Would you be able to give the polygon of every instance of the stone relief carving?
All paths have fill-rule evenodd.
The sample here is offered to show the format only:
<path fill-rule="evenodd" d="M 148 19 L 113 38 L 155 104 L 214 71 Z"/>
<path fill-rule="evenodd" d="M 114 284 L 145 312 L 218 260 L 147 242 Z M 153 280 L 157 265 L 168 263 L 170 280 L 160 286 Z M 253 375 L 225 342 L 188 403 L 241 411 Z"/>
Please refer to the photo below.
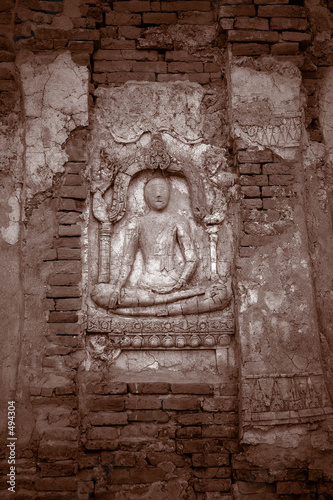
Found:
<path fill-rule="evenodd" d="M 281 374 L 272 375 L 247 377 L 243 387 L 245 401 L 244 410 L 244 420 L 253 422 L 260 421 L 268 421 L 272 425 L 277 422 L 285 423 L 286 422 L 307 420 L 310 417 L 324 418 L 328 415 L 332 415 L 332 409 L 330 403 L 328 392 L 324 383 L 322 373 L 304 373 L 302 374 Z"/>
<path fill-rule="evenodd" d="M 272 123 L 260 125 L 256 124 L 244 125 L 237 124 L 236 129 L 239 128 L 240 135 L 253 143 L 264 146 L 289 147 L 298 147 L 301 137 L 301 117 L 297 115 L 291 117 L 285 116 L 277 117 L 273 117 Z"/>
<path fill-rule="evenodd" d="M 91 173 L 91 210 L 86 233 L 87 263 L 84 284 L 87 295 L 87 333 L 107 336 L 115 349 L 226 349 L 220 345 L 234 332 L 233 306 L 231 282 L 235 251 L 235 207 L 239 197 L 239 186 L 235 183 L 236 173 L 227 149 L 211 144 L 204 101 L 205 91 L 198 84 L 136 84 L 132 82 L 118 89 L 99 89 L 94 118 L 90 157 Z"/>
<path fill-rule="evenodd" d="M 194 205 L 193 216 L 205 227 L 209 241 L 210 274 L 208 278 L 195 285 L 190 281 L 197 267 L 199 258 L 188 219 L 189 214 L 168 210 L 172 186 L 171 179 L 173 174 L 187 174 L 188 170 L 177 164 L 173 165 L 160 135 L 152 136 L 150 148 L 145 153 L 144 162 L 131 164 L 123 170 L 116 161 L 111 159 L 107 161 L 105 152 L 101 151 L 101 166 L 94 184 L 93 207 L 93 214 L 100 223 L 99 230 L 99 265 L 98 282 L 92 290 L 91 297 L 97 305 L 118 315 L 132 316 L 173 316 L 211 312 L 225 308 L 230 302 L 230 291 L 220 278 L 217 271 L 217 244 L 219 228 L 224 219 L 226 210 L 226 201 L 221 194 L 216 195 L 216 179 L 212 182 L 213 211 L 208 212 L 204 200 L 204 193 L 199 179 L 192 183 L 191 196 Z M 145 214 L 130 217 L 124 230 L 122 251 L 119 257 L 117 279 L 110 279 L 110 256 L 113 225 L 122 219 L 126 211 L 128 189 L 131 181 L 139 172 L 146 172 L 143 187 L 143 197 L 145 204 Z M 141 274 L 134 286 L 128 285 L 128 279 L 132 272 L 139 251 L 142 259 Z M 113 200 L 109 206 L 104 196 L 109 187 L 113 187 Z M 215 170 L 211 167 L 210 178 L 214 177 Z"/>

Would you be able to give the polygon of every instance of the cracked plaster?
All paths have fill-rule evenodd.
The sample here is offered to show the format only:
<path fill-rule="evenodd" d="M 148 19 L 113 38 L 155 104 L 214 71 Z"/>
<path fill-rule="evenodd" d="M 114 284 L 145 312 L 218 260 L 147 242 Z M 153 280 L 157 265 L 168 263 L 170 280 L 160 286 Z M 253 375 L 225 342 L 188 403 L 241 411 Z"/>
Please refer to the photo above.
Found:
<path fill-rule="evenodd" d="M 64 164 L 68 159 L 63 147 L 69 135 L 75 128 L 88 125 L 88 68 L 76 65 L 72 60 L 69 51 L 57 56 L 54 61 L 50 62 L 41 56 L 31 56 L 27 62 L 22 62 L 20 66 L 26 121 L 25 139 L 26 143 L 25 159 L 26 163 L 26 185 L 28 198 L 40 191 L 44 191 L 51 187 L 54 175 L 58 172 L 62 172 Z"/>

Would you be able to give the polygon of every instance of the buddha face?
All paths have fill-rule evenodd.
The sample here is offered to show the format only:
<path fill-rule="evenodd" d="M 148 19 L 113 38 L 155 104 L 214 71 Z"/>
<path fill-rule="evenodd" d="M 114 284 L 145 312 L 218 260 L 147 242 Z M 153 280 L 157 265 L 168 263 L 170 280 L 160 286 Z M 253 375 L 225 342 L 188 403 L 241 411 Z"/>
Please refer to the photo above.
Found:
<path fill-rule="evenodd" d="M 164 210 L 167 206 L 169 201 L 170 194 L 170 190 L 168 182 L 162 178 L 155 178 L 147 182 L 145 186 L 144 193 L 146 202 L 150 208 L 155 210 L 160 211 Z"/>

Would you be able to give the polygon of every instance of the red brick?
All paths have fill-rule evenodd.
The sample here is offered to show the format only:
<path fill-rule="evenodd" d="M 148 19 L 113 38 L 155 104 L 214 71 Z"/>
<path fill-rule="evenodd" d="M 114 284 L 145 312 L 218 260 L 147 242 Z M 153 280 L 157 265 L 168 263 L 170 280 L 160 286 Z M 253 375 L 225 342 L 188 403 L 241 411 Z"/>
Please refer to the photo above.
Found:
<path fill-rule="evenodd" d="M 143 23 L 146 24 L 152 24 L 156 25 L 167 24 L 176 24 L 177 22 L 177 15 L 174 13 L 159 13 L 155 12 L 153 13 L 144 13 L 143 16 Z"/>
<path fill-rule="evenodd" d="M 265 44 L 249 43 L 234 43 L 232 47 L 232 51 L 233 55 L 238 56 L 252 56 L 257 55 L 268 54 L 269 52 L 269 45 Z"/>
<path fill-rule="evenodd" d="M 173 73 L 188 73 L 199 72 L 199 73 L 203 72 L 203 64 L 200 62 L 170 62 L 172 63 L 168 63 L 168 72 Z"/>
<path fill-rule="evenodd" d="M 165 394 L 169 392 L 170 390 L 170 385 L 169 383 L 157 382 L 152 382 L 150 383 L 130 383 L 128 384 L 129 390 L 132 394 Z"/>
<path fill-rule="evenodd" d="M 235 26 L 234 24 L 235 29 L 256 30 L 269 30 L 269 21 L 266 19 L 259 18 L 255 17 L 238 17 L 235 21 Z"/>
<path fill-rule="evenodd" d="M 141 423 L 129 423 L 124 427 L 120 429 L 120 435 L 121 439 L 126 438 L 134 438 L 143 440 L 144 439 L 157 439 L 159 432 L 159 426 L 151 423 L 147 424 Z"/>
<path fill-rule="evenodd" d="M 194 467 L 219 467 L 228 466 L 230 463 L 229 454 L 223 453 L 209 453 L 201 454 L 203 453 L 198 454 L 194 453 L 192 456 L 192 462 Z"/>
<path fill-rule="evenodd" d="M 91 411 L 107 410 L 118 411 L 122 411 L 124 408 L 124 398 L 121 396 L 99 396 L 95 397 L 91 397 L 87 398 L 87 402 L 88 406 Z"/>
<path fill-rule="evenodd" d="M 168 61 L 186 61 L 186 62 L 190 61 L 194 61 L 197 59 L 191 54 L 185 50 L 176 50 L 172 51 L 167 51 L 165 55 L 165 60 Z"/>
<path fill-rule="evenodd" d="M 308 472 L 308 477 L 309 481 L 317 482 L 321 482 L 323 478 L 323 471 L 319 469 L 309 469 Z"/>
<path fill-rule="evenodd" d="M 91 54 L 94 50 L 94 42 L 92 41 L 70 41 L 68 45 L 69 50 L 73 52 L 85 52 Z"/>
<path fill-rule="evenodd" d="M 215 437 L 232 438 L 236 438 L 238 434 L 238 427 L 233 425 L 211 425 L 209 426 L 203 426 L 202 429 L 202 436 L 205 437 Z"/>
<path fill-rule="evenodd" d="M 80 298 L 63 298 L 59 299 L 55 299 L 55 307 L 57 311 L 69 311 L 80 310 L 82 306 L 82 302 Z"/>
<path fill-rule="evenodd" d="M 80 200 L 61 198 L 59 201 L 58 210 L 63 211 L 70 211 L 83 212 L 84 206 L 84 202 Z"/>
<path fill-rule="evenodd" d="M 97 383 L 93 383 L 86 387 L 90 390 L 95 393 L 98 391 L 99 394 L 127 394 L 127 384 L 123 382 L 107 382 L 102 384 L 99 382 Z"/>
<path fill-rule="evenodd" d="M 45 459 L 50 461 L 55 460 L 76 459 L 77 454 L 78 450 L 76 444 L 67 443 L 65 444 L 59 441 L 53 444 L 40 444 L 38 451 L 38 459 Z M 41 398 L 44 400 L 47 398 Z M 43 403 L 43 405 L 47 402 Z"/>
<path fill-rule="evenodd" d="M 196 479 L 194 482 L 194 490 L 200 492 L 208 492 L 212 491 L 221 492 L 229 492 L 232 484 L 230 479 Z"/>
<path fill-rule="evenodd" d="M 12 80 L 0 80 L 0 91 L 8 91 L 8 92 L 17 90 L 18 87 L 16 81 Z"/>
<path fill-rule="evenodd" d="M 35 489 L 38 491 L 59 491 L 57 492 L 64 491 L 77 491 L 77 479 L 74 477 L 54 477 L 52 478 L 37 478 L 35 481 Z"/>
<path fill-rule="evenodd" d="M 259 6 L 258 11 L 258 17 L 278 17 L 283 18 L 281 17 L 292 18 L 301 18 L 306 17 L 306 12 L 305 8 L 295 5 L 274 5 L 270 6 Z"/>
<path fill-rule="evenodd" d="M 136 25 L 140 25 L 141 23 L 141 14 L 132 14 L 116 12 L 107 12 L 105 15 L 105 24 L 108 25 L 119 26 Z"/>
<path fill-rule="evenodd" d="M 81 234 L 81 227 L 82 226 L 73 224 L 74 225 L 60 225 L 59 228 L 59 236 L 80 236 Z"/>
<path fill-rule="evenodd" d="M 224 19 L 220 19 L 220 25 L 223 30 L 228 30 L 233 29 L 234 25 L 234 19 L 232 18 L 222 18 Z"/>
<path fill-rule="evenodd" d="M 143 60 L 148 61 L 157 61 L 158 59 L 158 52 L 156 51 L 134 50 L 122 50 L 121 52 L 122 56 L 125 60 L 128 59 L 139 61 Z"/>
<path fill-rule="evenodd" d="M 272 185 L 280 185 L 284 186 L 292 184 L 294 181 L 294 176 L 290 175 L 270 175 L 269 178 L 269 184 Z"/>
<path fill-rule="evenodd" d="M 204 12 L 206 13 L 200 12 L 195 13 L 191 12 L 182 12 L 178 14 L 178 23 L 180 24 L 199 25 L 206 25 L 213 24 L 214 22 L 214 16 L 213 12 Z"/>
<path fill-rule="evenodd" d="M 259 198 L 260 196 L 260 188 L 257 186 L 242 186 L 241 191 L 245 196 L 247 198 Z"/>
<path fill-rule="evenodd" d="M 139 409 L 137 410 L 161 409 L 162 407 L 162 402 L 160 398 L 153 396 L 130 396 L 126 401 L 126 409 L 132 410 L 135 409 L 133 410 Z"/>
<path fill-rule="evenodd" d="M 268 185 L 268 179 L 267 175 L 241 175 L 240 178 L 240 184 L 243 186 L 261 186 Z"/>
<path fill-rule="evenodd" d="M 87 418 L 91 425 L 99 426 L 126 425 L 128 421 L 126 413 L 117 412 L 113 413 L 109 412 L 90 412 Z"/>
<path fill-rule="evenodd" d="M 187 80 L 191 82 L 196 82 L 202 84 L 210 83 L 209 82 L 211 78 L 211 74 L 207 73 L 186 73 L 182 74 L 168 74 L 164 75 L 162 74 L 157 76 L 157 81 L 163 82 L 176 81 L 185 81 Z"/>
<path fill-rule="evenodd" d="M 120 61 L 123 60 L 123 55 L 121 50 L 105 50 L 101 49 L 94 52 L 93 57 L 94 60 L 111 60 L 116 61 L 116 60 Z"/>
<path fill-rule="evenodd" d="M 111 38 L 102 38 L 100 43 L 101 47 L 101 49 L 111 49 L 115 50 L 128 49 L 134 49 L 136 48 L 134 40 L 119 40 Z"/>
<path fill-rule="evenodd" d="M 143 73 L 131 72 L 115 72 L 113 73 L 93 74 L 93 80 L 98 83 L 123 83 L 129 81 L 151 81 L 151 82 L 156 80 L 155 73 L 147 73 L 141 72 Z"/>
<path fill-rule="evenodd" d="M 214 423 L 219 425 L 232 423 L 233 424 L 237 423 L 238 421 L 238 413 L 234 412 L 223 412 L 215 414 L 214 415 Z"/>
<path fill-rule="evenodd" d="M 274 55 L 293 55 L 298 53 L 299 51 L 299 44 L 294 42 L 282 42 L 271 46 L 271 53 Z"/>
<path fill-rule="evenodd" d="M 116 440 L 108 440 L 102 439 L 104 440 L 87 440 L 85 444 L 85 449 L 89 451 L 104 450 L 108 450 L 113 451 L 117 449 L 118 447 L 118 441 Z"/>
<path fill-rule="evenodd" d="M 192 427 L 188 426 L 183 428 L 177 429 L 176 436 L 180 439 L 188 439 L 197 438 L 201 437 L 201 432 L 202 434 L 201 428 L 200 426 L 196 427 Z"/>
<path fill-rule="evenodd" d="M 177 440 L 177 452 L 186 454 L 193 453 L 217 453 L 226 452 L 223 447 L 221 439 L 201 438 L 200 439 L 182 440 Z"/>
<path fill-rule="evenodd" d="M 119 433 L 117 428 L 113 426 L 112 427 L 102 426 L 100 427 L 92 427 L 88 430 L 87 434 L 87 438 L 91 440 L 116 440 L 118 437 Z"/>
<path fill-rule="evenodd" d="M 75 312 L 70 311 L 66 312 L 59 312 L 51 311 L 49 315 L 48 323 L 76 323 L 78 320 L 78 314 Z"/>
<path fill-rule="evenodd" d="M 99 40 L 100 34 L 98 30 L 94 30 L 90 29 L 89 30 L 83 29 L 72 29 L 67 31 L 65 30 L 60 30 L 44 28 L 37 28 L 35 32 L 35 38 L 44 40 L 51 39 L 58 39 L 63 38 L 61 39 L 76 40 Z"/>
<path fill-rule="evenodd" d="M 58 248 L 56 251 L 58 260 L 80 260 L 81 258 L 81 251 L 80 249 L 66 248 Z"/>
<path fill-rule="evenodd" d="M 155 482 L 162 481 L 165 477 L 166 472 L 161 469 L 150 467 L 145 468 L 137 467 L 138 468 L 126 469 L 125 468 L 119 469 L 113 469 L 112 473 L 108 476 L 108 484 L 120 484 L 118 485 L 129 484 L 152 483 Z"/>
<path fill-rule="evenodd" d="M 116 451 L 116 452 L 112 454 L 111 460 L 112 462 L 115 466 L 128 467 L 134 467 L 136 464 L 136 458 L 134 454 L 130 452 Z"/>
<path fill-rule="evenodd" d="M 56 216 L 59 224 L 74 224 L 80 221 L 80 214 L 79 214 L 76 212 L 58 212 Z"/>
<path fill-rule="evenodd" d="M 166 73 L 167 69 L 167 66 L 165 62 L 133 62 L 133 71 L 135 72 L 156 73 Z"/>
<path fill-rule="evenodd" d="M 200 405 L 201 401 L 200 398 L 192 397 L 172 396 L 168 398 L 163 398 L 163 410 L 196 410 L 200 409 Z"/>
<path fill-rule="evenodd" d="M 94 63 L 94 72 L 98 73 L 98 72 L 102 73 L 121 72 L 128 72 L 132 70 L 133 64 L 131 61 L 101 61 L 99 60 Z"/>
<path fill-rule="evenodd" d="M 263 205 L 262 200 L 259 198 L 245 198 L 247 199 L 243 199 L 241 203 L 241 207 L 245 209 L 261 209 Z"/>
<path fill-rule="evenodd" d="M 291 32 L 285 31 L 287 32 L 282 32 L 280 35 L 282 40 L 294 42 L 311 42 L 311 34 L 309 33 L 295 32 Z"/>
<path fill-rule="evenodd" d="M 177 420 L 181 425 L 187 425 L 194 426 L 192 425 L 212 424 L 214 420 L 214 418 L 213 414 L 206 413 L 202 412 L 203 413 L 196 413 L 182 414 L 178 415 Z"/>
<path fill-rule="evenodd" d="M 268 235 L 262 236 L 244 235 L 241 240 L 241 246 L 252 246 L 256 247 L 268 244 L 272 242 L 272 236 Z"/>
<path fill-rule="evenodd" d="M 221 67 L 217 64 L 215 63 L 209 62 L 204 64 L 204 71 L 207 73 L 212 73 L 216 72 L 217 73 L 221 71 Z"/>
<path fill-rule="evenodd" d="M 273 30 L 279 30 L 283 31 L 287 30 L 304 31 L 307 29 L 308 24 L 306 19 L 291 18 L 279 17 L 273 17 L 270 22 L 270 29 Z"/>
<path fill-rule="evenodd" d="M 286 481 L 284 482 L 277 482 L 276 488 L 278 496 L 279 495 L 304 495 L 308 493 L 310 493 L 309 485 L 303 482 Z"/>
<path fill-rule="evenodd" d="M 52 262 L 52 269 L 54 273 L 58 273 L 60 274 L 64 273 L 73 274 L 81 273 L 81 263 L 77 261 L 54 261 L 56 262 Z"/>
<path fill-rule="evenodd" d="M 161 7 L 163 11 L 173 12 L 180 11 L 211 11 L 211 2 L 203 0 L 191 0 L 193 1 L 185 0 L 180 0 L 178 1 L 162 1 Z"/>
<path fill-rule="evenodd" d="M 210 398 L 206 398 L 204 399 L 202 407 L 204 411 L 230 411 L 234 410 L 237 406 L 237 398 L 235 397 L 231 397 L 217 396 L 219 397 Z"/>
<path fill-rule="evenodd" d="M 263 164 L 262 169 L 263 167 L 263 173 L 266 174 L 287 174 L 290 172 L 291 168 L 290 166 L 282 163 L 269 163 L 267 164 Z"/>
<path fill-rule="evenodd" d="M 258 163 L 250 164 L 252 163 L 248 163 L 243 164 L 240 164 L 239 169 L 240 174 L 260 174 L 261 172 L 261 165 Z"/>
<path fill-rule="evenodd" d="M 63 198 L 70 198 L 82 200 L 86 199 L 87 195 L 87 188 L 84 186 L 67 186 L 63 185 L 61 189 L 61 193 L 60 193 Z"/>
<path fill-rule="evenodd" d="M 140 36 L 142 32 L 142 28 L 137 27 L 133 26 L 120 26 L 119 28 L 119 32 L 120 36 L 127 38 L 131 40 L 135 40 Z"/>
<path fill-rule="evenodd" d="M 128 1 L 117 1 L 113 2 L 113 10 L 121 12 L 119 11 L 141 12 L 150 11 L 150 1 L 146 0 L 132 0 Z"/>
<path fill-rule="evenodd" d="M 232 42 L 243 42 L 247 41 L 262 42 L 267 42 L 269 43 L 278 42 L 279 36 L 277 32 L 267 31 L 261 31 L 239 30 L 230 30 L 228 33 L 228 40 Z"/>
<path fill-rule="evenodd" d="M 239 151 L 238 154 L 238 160 L 240 163 L 244 163 L 271 162 L 273 161 L 273 156 L 271 151 L 267 150 L 261 151 L 263 150 L 250 151 L 252 150 L 248 150 L 246 151 Z"/>
<path fill-rule="evenodd" d="M 219 12 L 220 18 L 229 17 L 251 16 L 256 16 L 256 10 L 254 6 L 255 5 L 238 5 L 234 6 L 224 6 L 220 7 L 220 11 Z"/>
<path fill-rule="evenodd" d="M 289 2 L 289 0 L 254 0 L 254 4 L 261 5 L 277 5 L 288 4 Z"/>
<path fill-rule="evenodd" d="M 264 210 L 272 210 L 280 208 L 281 202 L 281 200 L 278 200 L 270 198 L 266 198 L 264 199 L 263 200 L 263 204 L 262 206 Z"/>
<path fill-rule="evenodd" d="M 15 54 L 12 53 L 8 51 L 2 50 L 0 50 L 0 60 L 3 62 L 10 62 L 15 60 Z"/>
<path fill-rule="evenodd" d="M 167 413 L 162 411 L 156 410 L 150 410 L 146 411 L 142 410 L 140 411 L 133 411 L 128 413 L 128 420 L 130 421 L 143 422 L 154 422 L 152 421 L 161 422 L 166 422 L 170 419 Z"/>
<path fill-rule="evenodd" d="M 170 462 L 177 466 L 177 467 L 181 467 L 185 466 L 187 458 L 184 457 L 175 453 L 160 452 L 156 452 L 154 453 L 148 452 L 147 454 L 147 458 L 150 464 L 154 466 L 155 466 L 163 462 Z"/>
<path fill-rule="evenodd" d="M 107 26 L 109 27 L 100 28 L 99 32 L 102 39 L 105 38 L 117 38 L 118 34 L 118 28 L 114 26 Z M 119 30 L 121 28 L 120 26 Z"/>
<path fill-rule="evenodd" d="M 40 473 L 42 477 L 66 476 L 74 476 L 75 462 L 71 461 L 60 461 L 56 462 L 48 463 L 42 462 L 38 462 L 38 468 L 40 469 Z"/>
<path fill-rule="evenodd" d="M 76 284 L 80 282 L 81 277 L 76 275 L 58 274 L 59 275 L 52 276 L 48 278 L 48 282 L 49 282 L 51 286 L 47 288 L 47 296 L 52 297 L 77 297 L 81 296 L 81 290 L 76 286 L 71 286 Z"/>
<path fill-rule="evenodd" d="M 209 384 L 201 383 L 172 383 L 171 386 L 171 390 L 173 393 L 182 394 L 204 394 L 208 395 L 210 394 L 214 394 L 214 389 L 213 385 Z"/>

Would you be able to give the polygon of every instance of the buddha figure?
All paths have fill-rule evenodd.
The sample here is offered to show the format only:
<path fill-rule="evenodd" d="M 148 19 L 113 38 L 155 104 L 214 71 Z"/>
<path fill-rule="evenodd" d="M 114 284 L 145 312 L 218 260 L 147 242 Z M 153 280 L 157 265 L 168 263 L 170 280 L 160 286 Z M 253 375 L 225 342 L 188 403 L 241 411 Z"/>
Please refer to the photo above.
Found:
<path fill-rule="evenodd" d="M 189 286 L 189 282 L 195 271 L 198 261 L 198 257 L 189 225 L 185 218 L 178 214 L 171 213 L 167 209 L 169 203 L 171 186 L 168 177 L 156 173 L 144 186 L 144 200 L 150 211 L 145 215 L 134 217 L 130 220 L 126 229 L 125 240 L 118 278 L 115 283 L 101 283 L 95 286 L 92 292 L 92 298 L 100 306 L 111 311 L 116 314 L 131 315 L 167 315 L 186 314 L 210 311 L 222 308 L 222 303 L 227 305 L 225 288 L 221 296 L 221 287 L 217 286 L 207 294 L 207 288 L 195 286 Z M 125 286 L 131 273 L 136 256 L 140 249 L 142 255 L 143 267 L 141 275 L 136 286 Z"/>

